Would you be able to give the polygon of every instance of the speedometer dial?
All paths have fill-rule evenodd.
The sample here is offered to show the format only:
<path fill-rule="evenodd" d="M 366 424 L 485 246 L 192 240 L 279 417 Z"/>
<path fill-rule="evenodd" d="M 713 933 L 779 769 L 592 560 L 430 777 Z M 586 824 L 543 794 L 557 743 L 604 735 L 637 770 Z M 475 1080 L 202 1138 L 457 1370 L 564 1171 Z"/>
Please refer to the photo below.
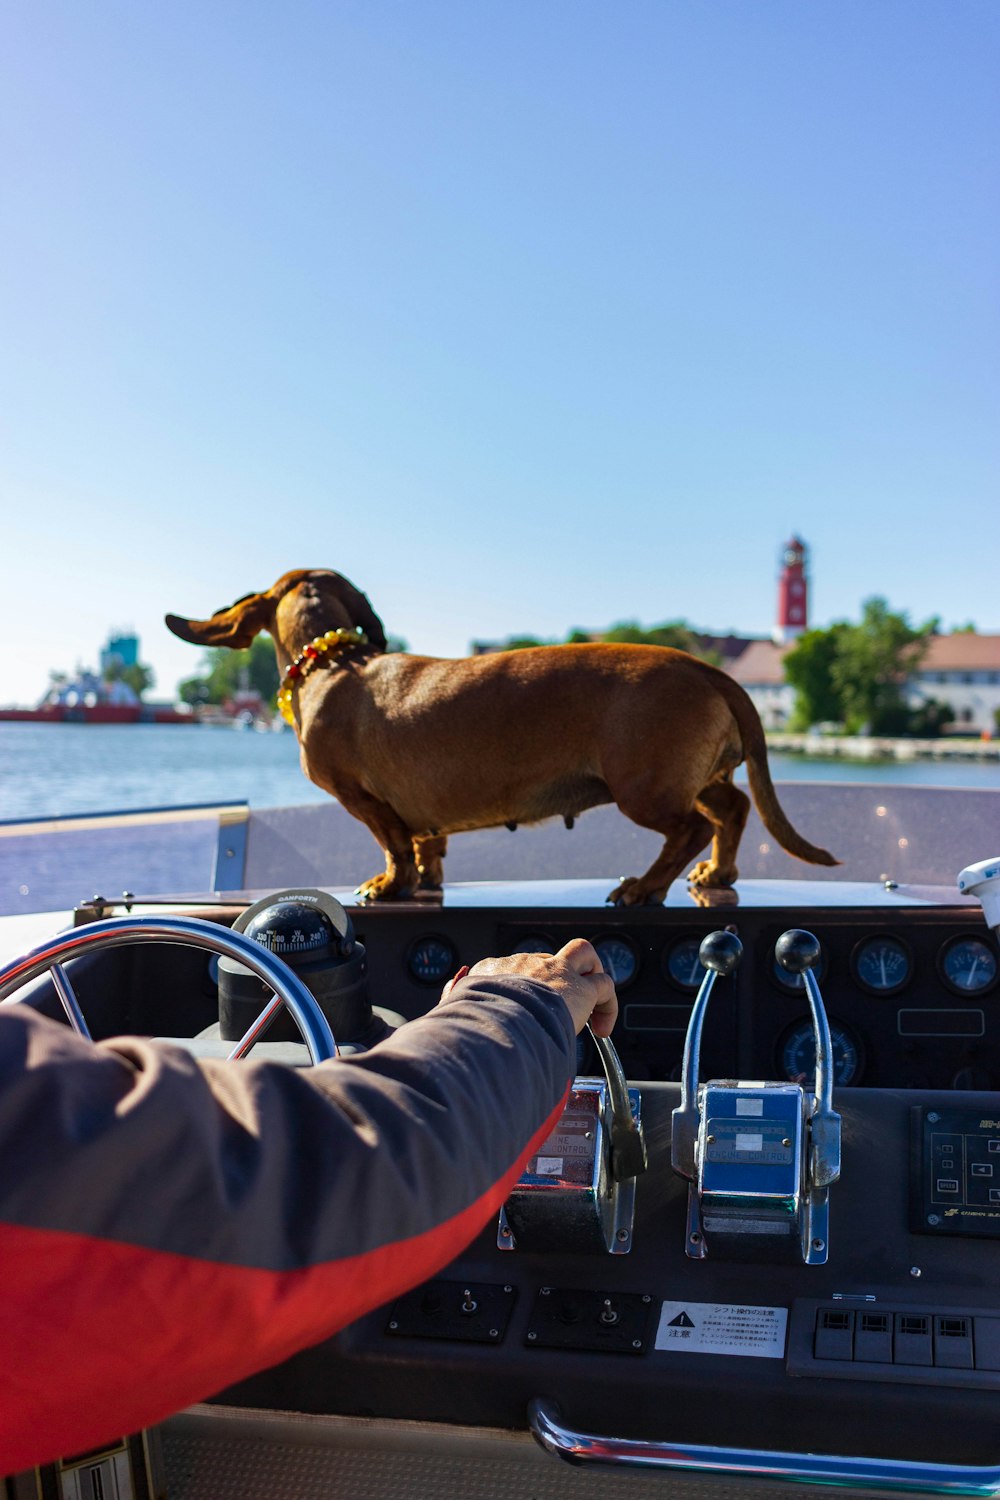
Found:
<path fill-rule="evenodd" d="M 912 978 L 913 964 L 909 948 L 898 938 L 881 935 L 864 939 L 855 949 L 851 959 L 855 980 L 872 994 L 887 995 L 899 990 Z"/>
<path fill-rule="evenodd" d="M 785 1033 L 779 1045 L 779 1060 L 783 1075 L 793 1082 L 808 1088 L 813 1086 L 815 1080 L 816 1054 L 813 1028 L 810 1021 L 804 1019 Z M 842 1023 L 830 1022 L 834 1083 L 839 1086 L 849 1086 L 860 1077 L 863 1067 L 863 1057 L 861 1043 L 851 1030 Z"/>
<path fill-rule="evenodd" d="M 675 943 L 668 951 L 665 957 L 664 966 L 668 978 L 681 989 L 690 992 L 697 990 L 707 971 L 701 963 L 699 956 L 701 939 L 694 937 L 686 937 Z"/>
<path fill-rule="evenodd" d="M 435 934 L 418 938 L 407 951 L 406 964 L 408 972 L 413 979 L 422 984 L 435 985 L 440 984 L 453 975 L 458 967 L 455 949 L 447 938 Z"/>
<path fill-rule="evenodd" d="M 594 939 L 593 944 L 601 960 L 604 969 L 612 978 L 617 988 L 624 988 L 635 979 L 639 968 L 639 955 L 631 941 L 621 936 L 608 934 Z"/>
<path fill-rule="evenodd" d="M 950 988 L 963 995 L 980 994 L 996 985 L 998 974 L 998 962 L 995 952 L 985 941 L 977 937 L 961 936 L 952 939 L 944 945 L 939 956 L 939 963 L 942 976 Z"/>
<path fill-rule="evenodd" d="M 525 935 L 514 946 L 511 951 L 515 954 L 532 953 L 538 953 L 553 954 L 556 950 L 553 941 L 544 934 L 539 932 L 534 932 Z"/>

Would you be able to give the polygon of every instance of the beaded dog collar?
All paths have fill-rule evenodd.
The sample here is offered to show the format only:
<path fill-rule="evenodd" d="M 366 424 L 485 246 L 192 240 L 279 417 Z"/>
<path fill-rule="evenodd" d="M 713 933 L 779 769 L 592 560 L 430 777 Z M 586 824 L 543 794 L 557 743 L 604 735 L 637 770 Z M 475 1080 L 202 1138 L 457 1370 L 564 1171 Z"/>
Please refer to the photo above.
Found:
<path fill-rule="evenodd" d="M 329 631 L 315 638 L 286 669 L 277 694 L 277 705 L 282 717 L 291 725 L 295 724 L 292 705 L 292 692 L 294 684 L 302 680 L 327 654 L 352 646 L 369 644 L 368 637 L 359 629 L 341 629 Z"/>

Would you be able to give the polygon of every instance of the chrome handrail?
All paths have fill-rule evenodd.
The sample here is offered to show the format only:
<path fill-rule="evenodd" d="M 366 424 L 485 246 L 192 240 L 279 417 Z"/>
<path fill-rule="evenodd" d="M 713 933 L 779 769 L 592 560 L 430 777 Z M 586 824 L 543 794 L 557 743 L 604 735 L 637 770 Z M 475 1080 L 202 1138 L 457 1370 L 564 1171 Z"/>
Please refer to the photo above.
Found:
<path fill-rule="evenodd" d="M 536 1398 L 528 1404 L 529 1429 L 543 1448 L 572 1463 L 589 1463 L 762 1478 L 775 1482 L 852 1487 L 903 1493 L 921 1492 L 942 1495 L 988 1497 L 1000 1496 L 1000 1466 L 949 1465 L 902 1460 L 776 1451 L 621 1438 L 577 1432 L 561 1423 L 554 1404 Z"/>

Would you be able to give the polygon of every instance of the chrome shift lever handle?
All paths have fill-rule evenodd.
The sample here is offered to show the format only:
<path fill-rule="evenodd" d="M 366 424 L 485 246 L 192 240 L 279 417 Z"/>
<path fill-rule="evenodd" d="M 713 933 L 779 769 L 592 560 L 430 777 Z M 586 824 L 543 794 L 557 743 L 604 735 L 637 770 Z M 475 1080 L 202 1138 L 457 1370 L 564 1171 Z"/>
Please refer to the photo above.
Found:
<path fill-rule="evenodd" d="M 598 1037 L 588 1024 L 588 1030 L 598 1052 L 607 1084 L 612 1116 L 610 1124 L 611 1174 L 614 1181 L 619 1182 L 634 1178 L 647 1169 L 647 1155 L 645 1141 L 633 1116 L 626 1077 L 619 1056 L 610 1038 Z"/>
<path fill-rule="evenodd" d="M 840 1174 L 840 1117 L 834 1112 L 832 1104 L 833 1071 L 832 1042 L 826 1010 L 812 969 L 819 956 L 820 944 L 812 933 L 793 928 L 779 939 L 775 949 L 777 960 L 789 973 L 801 973 L 809 1004 L 813 1023 L 816 1057 L 813 1111 L 810 1118 L 812 1155 L 810 1174 L 813 1187 L 827 1187 L 838 1179 Z"/>
<path fill-rule="evenodd" d="M 718 976 L 731 974 L 739 964 L 742 954 L 742 944 L 734 933 L 722 930 L 709 934 L 702 942 L 699 951 L 699 959 L 706 971 L 693 1006 L 685 1039 L 682 1065 L 681 1104 L 672 1114 L 671 1164 L 677 1173 L 690 1180 L 695 1177 L 695 1146 L 700 1116 L 698 1104 L 700 1047 L 704 1021 L 712 991 Z"/>
<path fill-rule="evenodd" d="M 780 937 L 775 953 L 788 971 L 801 974 L 811 1010 L 816 1050 L 816 1077 L 811 1091 L 800 1084 L 723 1079 L 702 1083 L 699 1076 L 701 1037 L 708 1002 L 718 974 L 733 972 L 742 949 L 732 932 L 713 933 L 701 946 L 700 957 L 707 971 L 691 1013 L 684 1051 L 680 1106 L 673 1112 L 672 1166 L 689 1184 L 685 1254 L 699 1260 L 710 1254 L 744 1260 L 762 1256 L 772 1260 L 821 1264 L 828 1258 L 828 1188 L 840 1175 L 840 1119 L 832 1107 L 832 1046 L 828 1021 L 812 967 L 820 951 L 814 935 L 794 929 Z"/>

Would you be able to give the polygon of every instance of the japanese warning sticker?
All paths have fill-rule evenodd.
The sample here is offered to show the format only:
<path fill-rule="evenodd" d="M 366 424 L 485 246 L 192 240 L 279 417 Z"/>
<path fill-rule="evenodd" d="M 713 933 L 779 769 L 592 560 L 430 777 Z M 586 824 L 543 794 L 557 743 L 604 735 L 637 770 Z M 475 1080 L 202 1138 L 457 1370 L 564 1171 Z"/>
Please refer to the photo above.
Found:
<path fill-rule="evenodd" d="M 690 1302 L 662 1302 L 655 1346 L 657 1350 L 773 1358 L 783 1358 L 788 1309 L 778 1307 Z"/>

